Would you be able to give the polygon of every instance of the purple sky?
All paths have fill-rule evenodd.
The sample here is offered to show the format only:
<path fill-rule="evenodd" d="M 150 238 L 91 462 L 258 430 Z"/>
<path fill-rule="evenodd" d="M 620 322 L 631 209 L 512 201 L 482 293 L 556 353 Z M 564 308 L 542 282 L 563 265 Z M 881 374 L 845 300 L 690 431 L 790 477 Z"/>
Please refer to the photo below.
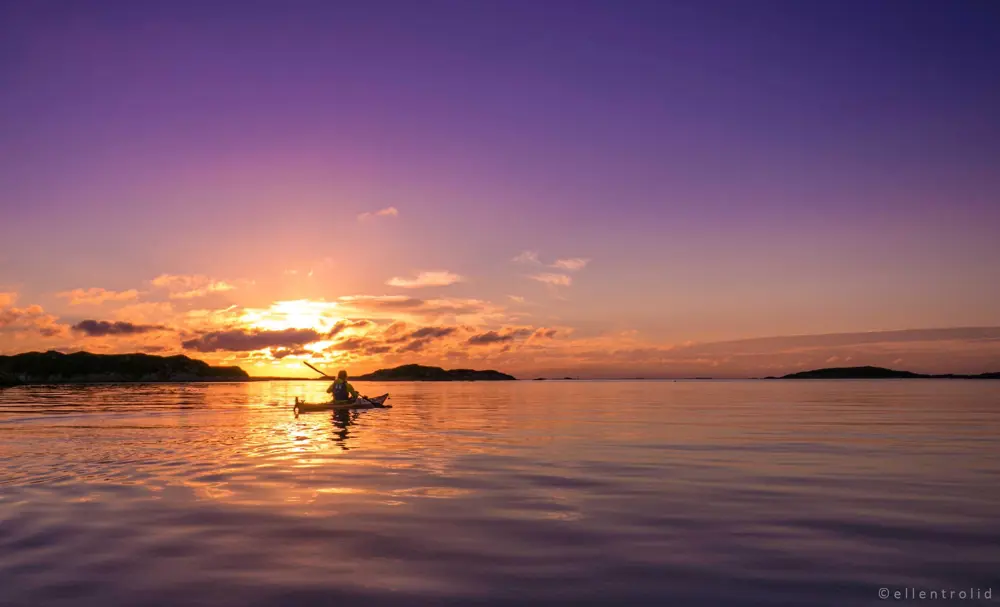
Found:
<path fill-rule="evenodd" d="M 35 302 L 71 324 L 86 317 L 55 294 L 76 288 L 137 289 L 159 275 L 201 275 L 250 284 L 226 303 L 263 307 L 280 300 L 392 294 L 386 279 L 434 270 L 454 271 L 464 281 L 429 293 L 500 303 L 512 294 L 534 303 L 520 318 L 539 326 L 567 325 L 586 338 L 633 330 L 656 343 L 735 340 L 779 335 L 1000 325 L 1000 6 L 995 2 L 594 2 L 0 2 L 0 291 L 18 292 L 18 306 Z M 511 259 L 524 250 L 540 252 L 543 264 L 574 256 L 591 260 L 566 288 L 531 282 Z M 398 216 L 358 222 L 359 213 L 398 208 Z M 310 281 L 293 278 L 322 263 L 334 269 Z"/>

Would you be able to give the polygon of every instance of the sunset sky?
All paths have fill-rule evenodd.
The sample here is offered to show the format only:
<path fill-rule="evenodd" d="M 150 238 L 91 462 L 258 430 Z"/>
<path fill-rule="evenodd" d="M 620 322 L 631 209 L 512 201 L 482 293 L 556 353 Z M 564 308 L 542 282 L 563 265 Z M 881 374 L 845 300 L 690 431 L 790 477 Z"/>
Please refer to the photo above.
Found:
<path fill-rule="evenodd" d="M 0 355 L 33 350 L 176 353 L 244 368 L 253 375 L 314 375 L 301 360 L 359 373 L 402 363 L 497 369 L 523 377 L 569 374 L 586 377 L 760 376 L 827 366 L 877 365 L 931 372 L 1000 372 L 1000 4 L 993 2 L 727 2 L 455 1 L 443 2 L 0 2 Z"/>

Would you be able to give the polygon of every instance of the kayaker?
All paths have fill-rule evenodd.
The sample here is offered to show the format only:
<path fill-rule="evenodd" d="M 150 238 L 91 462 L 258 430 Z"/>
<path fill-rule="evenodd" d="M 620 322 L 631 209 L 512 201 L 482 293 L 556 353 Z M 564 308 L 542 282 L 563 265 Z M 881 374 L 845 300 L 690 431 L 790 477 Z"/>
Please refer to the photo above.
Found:
<path fill-rule="evenodd" d="M 347 380 L 347 373 L 344 369 L 338 372 L 337 378 L 326 391 L 332 394 L 335 402 L 347 402 L 352 403 L 356 401 L 358 397 L 358 393 Z"/>

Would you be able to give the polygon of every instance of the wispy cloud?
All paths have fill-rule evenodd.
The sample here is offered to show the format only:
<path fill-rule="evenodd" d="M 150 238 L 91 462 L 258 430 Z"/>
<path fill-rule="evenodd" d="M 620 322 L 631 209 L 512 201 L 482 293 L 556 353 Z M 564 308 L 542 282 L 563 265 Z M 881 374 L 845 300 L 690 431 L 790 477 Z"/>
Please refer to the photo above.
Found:
<path fill-rule="evenodd" d="M 427 271 L 418 273 L 416 278 L 393 277 L 385 283 L 389 286 L 404 288 L 418 288 L 440 286 L 448 286 L 460 282 L 464 279 L 456 274 L 446 271 Z"/>
<path fill-rule="evenodd" d="M 511 260 L 518 263 L 525 263 L 538 264 L 540 263 L 537 251 L 528 251 L 526 250 L 521 253 Z"/>
<path fill-rule="evenodd" d="M 378 217 L 398 217 L 399 211 L 394 207 L 390 206 L 373 212 L 366 212 L 362 213 L 357 216 L 358 221 L 364 221 Z"/>
<path fill-rule="evenodd" d="M 572 271 L 576 271 L 584 268 L 591 260 L 587 258 L 567 258 L 565 259 L 560 259 L 553 263 L 551 267 Z"/>
<path fill-rule="evenodd" d="M 227 282 L 213 279 L 203 275 L 173 275 L 163 274 L 152 280 L 153 286 L 168 290 L 170 299 L 191 299 L 208 295 L 212 293 L 234 290 L 235 286 Z"/>
<path fill-rule="evenodd" d="M 88 289 L 76 289 L 58 293 L 57 297 L 66 298 L 70 306 L 83 305 L 98 305 L 108 301 L 125 301 L 138 299 L 139 292 L 134 289 L 118 292 L 101 288 L 90 288 Z"/>
<path fill-rule="evenodd" d="M 547 273 L 538 274 L 529 276 L 532 280 L 534 280 L 551 285 L 558 286 L 570 286 L 572 283 L 572 278 L 566 274 Z"/>
<path fill-rule="evenodd" d="M 520 304 L 524 304 L 526 301 L 524 297 L 523 296 L 509 295 L 507 297 L 516 303 Z"/>

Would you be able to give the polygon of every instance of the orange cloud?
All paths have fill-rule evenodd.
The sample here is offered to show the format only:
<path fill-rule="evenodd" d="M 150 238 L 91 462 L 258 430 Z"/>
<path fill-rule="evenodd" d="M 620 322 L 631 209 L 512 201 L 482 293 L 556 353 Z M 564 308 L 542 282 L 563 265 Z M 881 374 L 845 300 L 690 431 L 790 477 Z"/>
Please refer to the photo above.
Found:
<path fill-rule="evenodd" d="M 586 258 L 568 258 L 566 259 L 560 259 L 553 263 L 551 267 L 572 271 L 583 269 L 588 264 L 590 260 Z"/>
<path fill-rule="evenodd" d="M 91 288 L 87 289 L 76 289 L 59 293 L 56 296 L 68 299 L 71 306 L 82 305 L 99 305 L 108 301 L 125 301 L 137 299 L 139 294 L 137 290 L 133 289 L 119 292 L 108 290 L 101 288 Z"/>
<path fill-rule="evenodd" d="M 224 281 L 215 280 L 203 275 L 173 275 L 163 274 L 151 281 L 154 286 L 168 290 L 170 299 L 190 299 L 205 296 L 212 293 L 229 291 L 235 289 L 234 285 Z"/>
<path fill-rule="evenodd" d="M 385 283 L 389 286 L 404 288 L 415 288 L 439 286 L 447 286 L 463 281 L 462 277 L 456 274 L 446 271 L 427 271 L 418 273 L 417 278 L 411 279 L 396 277 L 392 278 Z"/>
<path fill-rule="evenodd" d="M 13 304 L 17 298 L 17 293 L 0 293 L 0 331 L 7 332 L 36 334 L 42 337 L 57 337 L 65 335 L 68 328 L 63 324 L 58 323 L 57 317 L 46 313 L 42 307 L 35 304 L 22 308 L 14 308 Z"/>
<path fill-rule="evenodd" d="M 551 328 L 539 328 L 530 336 L 529 340 L 536 340 L 549 339 L 554 338 L 557 332 L 557 329 Z"/>
<path fill-rule="evenodd" d="M 163 323 L 175 317 L 173 305 L 170 301 L 165 302 L 144 302 L 126 305 L 112 312 L 114 319 L 117 320 L 142 324 L 150 324 Z"/>
<path fill-rule="evenodd" d="M 547 284 L 557 286 L 570 286 L 572 282 L 572 278 L 568 275 L 551 273 L 543 273 L 534 275 L 528 277 L 532 279 Z"/>

